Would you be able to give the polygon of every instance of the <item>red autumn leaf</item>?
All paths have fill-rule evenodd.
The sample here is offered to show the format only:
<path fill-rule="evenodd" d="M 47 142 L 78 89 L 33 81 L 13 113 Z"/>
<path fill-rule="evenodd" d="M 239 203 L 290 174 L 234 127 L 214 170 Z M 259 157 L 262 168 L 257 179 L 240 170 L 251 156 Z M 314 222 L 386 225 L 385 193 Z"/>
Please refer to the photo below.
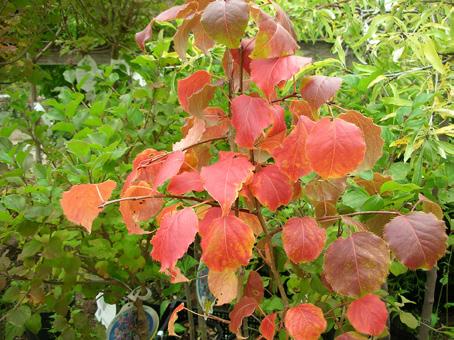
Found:
<path fill-rule="evenodd" d="M 264 288 L 261 276 L 256 272 L 255 271 L 251 271 L 248 278 L 243 294 L 244 296 L 248 296 L 254 298 L 257 302 L 259 305 L 262 301 L 264 296 Z"/>
<path fill-rule="evenodd" d="M 205 30 L 199 19 L 199 21 L 193 26 L 192 30 L 194 35 L 194 43 L 196 47 L 200 49 L 203 53 L 208 54 L 209 50 L 210 49 L 215 46 L 215 42 L 209 35 Z"/>
<path fill-rule="evenodd" d="M 340 88 L 342 82 L 341 78 L 334 77 L 318 76 L 312 76 L 305 79 L 302 84 L 301 93 L 302 98 L 306 100 L 311 106 L 314 111 L 317 110 L 324 104 L 334 97 L 336 93 Z"/>
<path fill-rule="evenodd" d="M 82 225 L 91 234 L 92 223 L 103 209 L 99 208 L 98 206 L 108 200 L 116 186 L 116 182 L 109 180 L 104 182 L 96 184 L 81 184 L 72 186 L 69 191 L 65 191 L 62 196 L 60 203 L 64 214 L 68 220 L 76 224 Z"/>
<path fill-rule="evenodd" d="M 306 156 L 306 140 L 314 125 L 313 121 L 306 117 L 302 116 L 293 130 L 284 140 L 281 147 L 277 148 L 273 151 L 273 156 L 277 165 L 292 181 L 296 181 L 301 177 L 308 174 L 311 170 L 311 167 Z"/>
<path fill-rule="evenodd" d="M 244 70 L 250 75 L 251 71 L 250 65 L 252 61 L 250 57 L 255 45 L 255 39 L 252 39 L 246 38 L 241 41 L 241 47 L 243 51 L 242 54 L 243 59 L 242 64 Z M 239 66 L 241 65 L 240 49 L 231 49 L 230 51 L 233 59 L 235 63 Z"/>
<path fill-rule="evenodd" d="M 268 152 L 271 154 L 276 148 L 282 145 L 282 143 L 286 136 L 287 127 L 285 121 L 285 110 L 279 105 L 273 105 L 273 120 L 272 127 L 266 131 L 264 139 L 259 143 L 259 148 Z"/>
<path fill-rule="evenodd" d="M 163 22 L 164 21 L 171 21 L 179 18 L 183 18 L 186 17 L 197 9 L 197 6 L 195 2 L 188 2 L 188 3 L 181 5 L 175 6 L 168 9 L 159 14 L 154 20 Z"/>
<path fill-rule="evenodd" d="M 139 225 L 139 223 L 150 219 L 159 212 L 165 202 L 160 198 L 146 198 L 148 199 L 136 200 L 124 200 L 120 202 L 120 212 L 128 230 L 128 234 L 147 234 L 148 232 L 143 230 Z M 143 181 L 131 186 L 120 196 L 123 198 L 148 196 L 160 194 L 156 190 L 149 186 L 150 185 Z"/>
<path fill-rule="evenodd" d="M 145 43 L 151 38 L 152 34 L 152 22 L 151 22 L 141 31 L 136 33 L 135 35 L 135 39 L 136 43 L 143 52 L 145 49 Z"/>
<path fill-rule="evenodd" d="M 355 332 L 346 332 L 348 333 L 344 333 L 336 337 L 335 340 L 368 340 L 368 337 L 367 337 Z"/>
<path fill-rule="evenodd" d="M 320 336 L 326 329 L 327 323 L 323 315 L 323 310 L 312 304 L 302 304 L 289 309 L 285 315 L 285 326 L 289 334 L 296 340 L 318 340 Z"/>
<path fill-rule="evenodd" d="M 189 279 L 182 274 L 180 269 L 178 267 L 174 266 L 173 268 L 167 268 L 159 270 L 166 275 L 170 276 L 170 282 L 173 284 L 187 282 L 189 282 Z"/>
<path fill-rule="evenodd" d="M 247 26 L 249 18 L 249 7 L 246 1 L 242 0 L 216 0 L 208 5 L 203 12 L 201 22 L 206 32 L 217 42 L 225 45 L 229 48 L 234 48 L 238 47 Z"/>
<path fill-rule="evenodd" d="M 234 201 L 238 198 L 238 193 L 242 186 L 252 175 L 252 171 L 254 167 L 248 160 L 247 158 L 241 155 L 229 152 L 220 152 L 220 159 L 215 164 L 202 168 L 201 173 L 201 177 L 204 182 L 204 188 L 220 205 L 224 216 L 228 214 Z"/>
<path fill-rule="evenodd" d="M 181 195 L 193 191 L 200 192 L 204 190 L 203 186 L 203 182 L 200 175 L 197 171 L 192 171 L 190 172 L 184 172 L 175 176 L 171 179 L 167 188 L 168 192 L 174 195 Z"/>
<path fill-rule="evenodd" d="M 288 31 L 293 38 L 297 41 L 297 37 L 292 23 L 290 19 L 286 13 L 276 2 L 272 1 L 272 3 L 276 11 L 276 19 L 278 23 Z"/>
<path fill-rule="evenodd" d="M 216 305 L 221 305 L 229 303 L 234 300 L 237 296 L 238 290 L 238 278 L 234 270 L 225 270 L 220 272 L 209 270 L 208 275 L 208 285 L 211 292 L 217 299 Z"/>
<path fill-rule="evenodd" d="M 155 260 L 160 262 L 161 266 L 161 270 L 175 267 L 177 261 L 186 253 L 188 248 L 193 242 L 198 229 L 198 220 L 197 216 L 192 208 L 185 208 L 177 211 L 177 205 L 173 205 L 165 208 L 158 218 L 159 227 L 156 233 L 153 237 L 151 241 L 153 248 L 151 252 L 151 257 Z"/>
<path fill-rule="evenodd" d="M 169 319 L 168 326 L 168 330 L 169 336 L 178 336 L 175 332 L 175 323 L 178 317 L 178 312 L 179 312 L 185 309 L 184 304 L 185 303 L 182 303 L 179 305 L 173 310 L 171 315 Z"/>
<path fill-rule="evenodd" d="M 281 57 L 294 54 L 298 46 L 295 40 L 286 28 L 285 28 L 274 18 L 270 16 L 260 9 L 258 8 L 251 8 L 254 16 L 254 20 L 257 22 L 259 30 L 255 40 L 255 44 L 253 52 L 251 54 L 251 59 L 261 59 Z"/>
<path fill-rule="evenodd" d="M 261 322 L 259 329 L 261 336 L 267 340 L 273 340 L 275 335 L 276 327 L 275 323 L 276 321 L 277 313 L 272 313 L 264 318 Z"/>
<path fill-rule="evenodd" d="M 428 214 L 423 212 L 411 212 L 410 214 L 393 218 L 385 227 L 384 232 L 384 238 L 388 243 L 396 256 L 404 265 L 413 270 L 420 269 L 431 269 L 436 263 L 446 252 L 446 241 L 447 239 L 445 223 L 437 218 L 432 214 Z"/>
<path fill-rule="evenodd" d="M 249 186 L 253 194 L 260 202 L 262 204 L 271 210 L 274 211 L 280 206 L 288 204 L 292 198 L 293 192 L 293 186 L 286 175 L 280 171 L 276 165 L 268 165 L 254 174 L 253 181 Z"/>
<path fill-rule="evenodd" d="M 289 109 L 292 114 L 294 122 L 298 122 L 300 116 L 303 115 L 307 117 L 312 120 L 318 120 L 318 116 L 316 112 L 312 110 L 312 108 L 308 102 L 304 100 L 294 100 L 290 102 Z"/>
<path fill-rule="evenodd" d="M 166 181 L 176 175 L 177 175 L 180 169 L 184 162 L 185 158 L 183 151 L 176 151 L 169 154 L 164 158 L 159 161 L 162 163 L 154 179 L 152 187 L 157 188 L 162 185 Z"/>
<path fill-rule="evenodd" d="M 374 166 L 376 162 L 380 159 L 383 153 L 383 149 L 384 141 L 381 137 L 381 129 L 378 125 L 374 124 L 372 119 L 365 116 L 356 111 L 347 111 L 339 116 L 339 118 L 354 124 L 359 127 L 362 131 L 365 139 L 366 147 L 366 151 L 364 159 L 362 163 L 358 167 L 358 171 L 362 171 L 371 170 Z"/>
<path fill-rule="evenodd" d="M 385 281 L 388 273 L 390 259 L 388 246 L 381 238 L 369 232 L 358 232 L 345 239 L 338 239 L 331 244 L 325 253 L 324 266 L 325 278 L 334 291 L 340 294 L 355 297 L 378 290 Z"/>
<path fill-rule="evenodd" d="M 178 142 L 173 145 L 172 150 L 175 151 L 180 150 L 184 150 L 200 141 L 206 130 L 206 124 L 204 120 L 195 117 L 191 127 L 184 138 Z"/>
<path fill-rule="evenodd" d="M 210 270 L 219 271 L 223 271 L 229 269 L 234 270 L 243 265 L 247 265 L 252 255 L 252 250 L 255 240 L 255 238 L 251 228 L 240 219 L 232 214 L 225 216 L 221 216 L 221 209 L 217 208 L 211 208 L 207 213 L 200 224 L 199 233 L 201 237 L 202 256 L 202 260 Z"/>
<path fill-rule="evenodd" d="M 260 235 L 263 231 L 262 227 L 258 218 L 255 214 L 245 213 L 247 212 L 240 211 L 239 214 L 239 218 L 248 225 L 256 236 Z"/>
<path fill-rule="evenodd" d="M 268 99 L 275 97 L 275 86 L 285 84 L 286 81 L 290 79 L 303 67 L 311 63 L 312 59 L 298 56 L 287 56 L 283 57 L 280 57 L 268 59 L 256 59 L 251 62 L 251 78 L 263 92 Z"/>
<path fill-rule="evenodd" d="M 233 333 L 237 334 L 238 337 L 240 333 L 240 328 L 245 317 L 251 316 L 254 312 L 258 305 L 257 301 L 253 297 L 243 296 L 235 305 L 233 309 L 229 314 L 230 322 L 229 326 L 229 330 Z"/>
<path fill-rule="evenodd" d="M 363 132 L 357 126 L 340 119 L 335 119 L 332 121 L 328 118 L 324 118 L 316 122 L 309 135 L 306 142 L 306 155 L 309 162 L 314 171 L 323 178 L 337 178 L 342 177 L 355 170 L 361 163 L 364 159 L 366 148 Z"/>
<path fill-rule="evenodd" d="M 282 235 L 282 240 L 285 252 L 293 263 L 311 262 L 315 260 L 322 252 L 326 239 L 326 231 L 318 226 L 317 222 L 313 218 L 309 217 L 296 218 L 296 217 L 288 220 L 283 228 Z"/>
<path fill-rule="evenodd" d="M 221 109 L 217 107 L 207 107 L 204 111 L 203 117 L 206 122 L 207 127 L 203 136 L 203 140 L 208 140 L 208 139 L 224 137 L 227 135 L 229 128 L 230 124 L 230 120 L 226 116 L 225 112 Z"/>
<path fill-rule="evenodd" d="M 354 301 L 348 306 L 347 313 L 347 318 L 356 330 L 362 333 L 374 336 L 378 336 L 385 330 L 387 317 L 388 315 L 385 303 L 377 296 L 372 294 L 369 294 Z"/>
<path fill-rule="evenodd" d="M 195 116 L 202 117 L 203 115 L 203 111 L 208 105 L 214 94 L 214 87 L 210 85 L 211 79 L 211 74 L 203 70 L 200 70 L 187 77 L 178 81 L 178 96 L 179 102 L 185 111 Z"/>
<path fill-rule="evenodd" d="M 235 141 L 239 146 L 247 148 L 253 148 L 255 140 L 263 133 L 264 129 L 273 123 L 273 117 L 274 115 L 272 106 L 265 100 L 261 98 L 244 95 L 240 95 L 232 100 L 231 109 L 232 107 L 232 124 L 236 130 L 236 134 Z"/>
<path fill-rule="evenodd" d="M 176 32 L 173 38 L 174 45 L 174 49 L 178 55 L 180 59 L 185 60 L 186 58 L 186 51 L 187 51 L 189 35 L 194 26 L 196 25 L 200 18 L 196 15 L 185 19 L 182 24 L 178 27 Z"/>

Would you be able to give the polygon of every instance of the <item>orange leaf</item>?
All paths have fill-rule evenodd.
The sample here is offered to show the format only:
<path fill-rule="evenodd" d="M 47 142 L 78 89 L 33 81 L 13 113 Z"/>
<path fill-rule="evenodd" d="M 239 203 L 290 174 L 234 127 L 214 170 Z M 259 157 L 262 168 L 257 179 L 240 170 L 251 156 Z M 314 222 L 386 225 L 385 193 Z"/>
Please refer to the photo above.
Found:
<path fill-rule="evenodd" d="M 313 111 L 317 110 L 324 104 L 334 97 L 336 93 L 339 89 L 343 79 L 335 77 L 316 76 L 312 76 L 305 79 L 302 84 L 301 93 L 302 98 L 306 100 L 310 105 Z"/>
<path fill-rule="evenodd" d="M 98 206 L 108 200 L 116 186 L 116 182 L 109 180 L 102 183 L 96 184 L 81 184 L 72 186 L 69 191 L 64 192 L 60 201 L 61 206 L 65 215 L 68 220 L 76 224 L 82 225 L 89 233 L 91 232 L 92 224 L 94 220 L 102 210 Z"/>
<path fill-rule="evenodd" d="M 315 124 L 308 137 L 306 143 L 306 155 L 313 170 L 323 178 L 337 178 L 342 177 L 355 170 L 363 160 L 365 154 L 366 146 L 363 133 L 357 126 L 340 119 L 335 119 L 332 121 L 328 118 L 323 118 Z"/>
<path fill-rule="evenodd" d="M 282 240 L 284 249 L 291 261 L 295 263 L 310 262 L 315 260 L 319 256 L 323 249 L 326 238 L 326 231 L 318 226 L 317 222 L 313 218 L 307 217 L 301 218 L 292 218 L 287 221 L 283 228 L 282 235 Z"/>
<path fill-rule="evenodd" d="M 179 305 L 173 310 L 171 315 L 169 319 L 168 326 L 168 332 L 170 336 L 178 336 L 175 332 L 175 323 L 178 317 L 178 312 L 182 311 L 185 307 L 184 308 L 184 303 L 182 303 Z"/>
<path fill-rule="evenodd" d="M 264 318 L 261 322 L 259 329 L 261 335 L 267 340 L 273 340 L 274 338 L 276 325 L 275 324 L 277 313 L 272 313 Z"/>
<path fill-rule="evenodd" d="M 210 85 L 211 79 L 211 74 L 203 70 L 200 70 L 187 77 L 178 81 L 178 97 L 180 104 L 185 111 L 195 116 L 202 117 L 203 115 L 203 111 L 208 105 L 214 94 L 214 87 Z"/>
<path fill-rule="evenodd" d="M 237 296 L 238 290 L 238 278 L 234 270 L 225 270 L 220 272 L 209 270 L 208 275 L 208 285 L 211 292 L 217 299 L 216 305 L 221 305 L 229 303 L 234 300 Z"/>
<path fill-rule="evenodd" d="M 356 330 L 362 333 L 374 336 L 378 336 L 385 330 L 387 317 L 388 315 L 385 303 L 380 300 L 378 296 L 371 294 L 369 294 L 354 301 L 348 306 L 347 313 L 347 318 Z"/>
<path fill-rule="evenodd" d="M 285 326 L 291 336 L 296 340 L 318 340 L 320 336 L 326 328 L 327 324 L 321 309 L 312 304 L 302 304 L 289 309 L 285 315 Z"/>

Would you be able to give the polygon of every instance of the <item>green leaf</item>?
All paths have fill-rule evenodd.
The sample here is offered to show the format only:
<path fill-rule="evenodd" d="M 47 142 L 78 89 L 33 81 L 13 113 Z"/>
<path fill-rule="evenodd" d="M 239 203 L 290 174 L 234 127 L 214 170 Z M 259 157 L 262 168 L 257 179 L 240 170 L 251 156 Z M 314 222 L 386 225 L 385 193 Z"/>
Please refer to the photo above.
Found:
<path fill-rule="evenodd" d="M 392 191 L 411 192 L 416 191 L 421 189 L 421 187 L 415 184 L 411 183 L 403 184 L 393 181 L 388 181 L 382 185 L 380 189 L 380 193 L 383 193 L 387 191 Z"/>
<path fill-rule="evenodd" d="M 52 126 L 52 131 L 60 131 L 64 132 L 73 133 L 75 132 L 75 128 L 73 124 L 72 123 L 64 122 L 58 122 Z"/>
<path fill-rule="evenodd" d="M 3 301 L 1 302 L 10 303 L 17 302 L 21 294 L 21 290 L 17 287 L 15 286 L 11 286 L 5 291 L 1 299 Z"/>
<path fill-rule="evenodd" d="M 20 195 L 16 194 L 12 194 L 14 195 L 9 195 L 4 197 L 2 202 L 6 208 L 13 210 L 20 213 L 21 212 L 25 209 L 26 205 L 26 201 L 24 197 Z"/>
<path fill-rule="evenodd" d="M 402 312 L 402 310 L 399 314 L 399 319 L 400 317 L 401 322 L 408 326 L 408 327 L 412 329 L 416 329 L 418 327 L 419 323 L 419 322 L 413 315 L 413 314 L 406 312 Z"/>
<path fill-rule="evenodd" d="M 80 140 L 75 140 L 73 139 L 67 143 L 67 146 L 69 150 L 82 160 L 89 156 L 91 148 L 90 149 L 90 144 Z"/>
<path fill-rule="evenodd" d="M 41 317 L 39 313 L 36 313 L 32 315 L 29 320 L 26 321 L 25 326 L 28 330 L 30 330 L 33 334 L 37 334 L 40 330 L 42 326 L 41 321 Z"/>
<path fill-rule="evenodd" d="M 434 43 L 432 39 L 427 36 L 425 36 L 425 41 L 422 45 L 424 55 L 429 63 L 434 67 L 434 69 L 443 74 L 445 71 L 441 60 L 436 50 L 435 44 Z"/>
<path fill-rule="evenodd" d="M 7 315 L 7 321 L 17 327 L 21 327 L 25 325 L 25 324 L 31 316 L 31 311 L 29 307 L 25 305 L 21 305 L 16 309 L 10 310 Z"/>
<path fill-rule="evenodd" d="M 33 256 L 38 253 L 41 249 L 42 247 L 42 243 L 34 239 L 32 239 L 32 240 L 26 243 L 19 257 L 19 259 L 23 260 L 25 258 Z"/>
<path fill-rule="evenodd" d="M 394 276 L 398 276 L 407 272 L 408 270 L 408 268 L 406 267 L 401 263 L 397 261 L 393 261 L 390 266 L 390 271 Z"/>

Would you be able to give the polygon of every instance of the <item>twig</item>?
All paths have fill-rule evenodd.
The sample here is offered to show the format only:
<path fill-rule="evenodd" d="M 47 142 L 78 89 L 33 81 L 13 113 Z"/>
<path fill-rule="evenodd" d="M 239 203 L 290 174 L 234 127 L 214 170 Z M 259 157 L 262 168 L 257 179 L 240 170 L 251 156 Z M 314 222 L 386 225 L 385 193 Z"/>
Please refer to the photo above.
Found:
<path fill-rule="evenodd" d="M 189 309 L 185 307 L 182 308 L 189 312 L 195 315 L 211 319 L 221 322 L 221 323 L 230 324 L 230 321 L 228 320 L 223 319 L 214 315 L 206 314 L 206 315 L 198 313 Z"/>

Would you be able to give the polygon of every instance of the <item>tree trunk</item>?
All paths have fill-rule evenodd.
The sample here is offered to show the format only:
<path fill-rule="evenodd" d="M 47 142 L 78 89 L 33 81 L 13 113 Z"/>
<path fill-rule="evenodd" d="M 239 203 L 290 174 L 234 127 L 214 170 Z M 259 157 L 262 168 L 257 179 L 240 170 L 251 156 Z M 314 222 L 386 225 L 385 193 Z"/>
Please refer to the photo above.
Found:
<path fill-rule="evenodd" d="M 434 300 L 434 296 L 437 278 L 437 268 L 435 267 L 428 271 L 426 275 L 425 293 L 423 306 L 421 316 L 421 325 L 419 329 L 418 338 L 420 340 L 429 340 L 429 333 L 430 330 L 428 326 L 426 326 L 431 324 L 431 317 L 433 308 Z"/>

